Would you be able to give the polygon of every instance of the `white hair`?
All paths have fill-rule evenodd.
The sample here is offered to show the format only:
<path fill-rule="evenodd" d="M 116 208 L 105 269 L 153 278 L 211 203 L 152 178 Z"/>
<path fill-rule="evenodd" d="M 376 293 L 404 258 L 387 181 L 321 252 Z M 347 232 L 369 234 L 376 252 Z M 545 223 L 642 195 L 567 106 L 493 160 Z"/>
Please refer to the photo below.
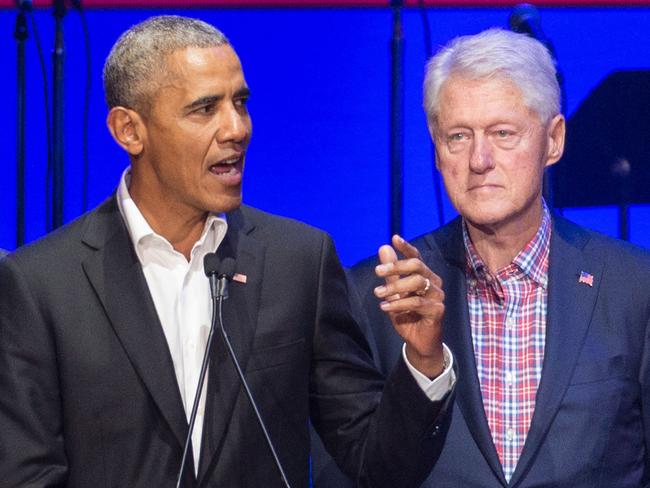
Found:
<path fill-rule="evenodd" d="M 427 64 L 423 90 L 424 94 L 424 107 L 429 125 L 432 129 L 439 114 L 440 92 L 445 82 L 454 74 L 472 79 L 499 77 L 511 81 L 522 93 L 524 104 L 538 115 L 543 123 L 547 123 L 560 112 L 560 89 L 556 75 L 556 69 L 552 58 L 545 46 L 538 41 L 526 35 L 494 28 L 482 32 L 476 35 L 457 37 L 441 49 Z"/>

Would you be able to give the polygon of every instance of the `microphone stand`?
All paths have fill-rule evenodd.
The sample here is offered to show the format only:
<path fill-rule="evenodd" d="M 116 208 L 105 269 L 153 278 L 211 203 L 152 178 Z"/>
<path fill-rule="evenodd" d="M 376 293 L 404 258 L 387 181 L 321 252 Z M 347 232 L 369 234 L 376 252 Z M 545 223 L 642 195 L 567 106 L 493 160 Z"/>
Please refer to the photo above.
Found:
<path fill-rule="evenodd" d="M 184 450 L 177 480 L 176 488 L 180 488 L 187 460 L 192 433 L 195 422 L 201 395 L 211 355 L 216 319 L 216 315 L 213 311 L 211 325 L 203 358 L 197 388 L 194 399 L 188 426 L 188 432 L 184 446 Z M 224 299 L 227 298 L 227 292 L 224 292 L 222 285 L 220 294 L 218 291 L 216 296 L 213 295 L 213 299 L 218 301 L 219 310 L 221 310 L 221 305 Z M 209 278 L 212 280 L 217 278 L 214 275 Z M 225 281 L 225 277 L 218 279 Z"/>
<path fill-rule="evenodd" d="M 54 8 L 53 15 L 55 19 L 55 47 L 52 55 L 53 65 L 53 162 L 51 182 L 52 188 L 51 219 L 48 223 L 48 232 L 63 225 L 64 176 L 64 50 L 63 19 L 66 13 L 65 0 L 54 0 Z"/>
<path fill-rule="evenodd" d="M 440 176 L 440 172 L 436 166 L 435 161 L 436 157 L 435 152 L 435 146 L 431 138 L 430 143 L 433 183 L 434 187 L 438 221 L 439 228 L 443 226 L 445 222 L 443 196 Z M 425 53 L 425 60 L 428 64 L 433 55 L 431 36 L 431 31 L 425 3 L 425 0 L 418 0 L 418 5 L 422 22 Z"/>
<path fill-rule="evenodd" d="M 404 117 L 404 79 L 403 73 L 404 55 L 404 45 L 401 12 L 403 4 L 402 0 L 391 0 L 391 5 L 393 17 L 393 28 L 391 42 L 391 80 L 390 121 L 390 229 L 391 236 L 395 234 L 402 234 L 403 198 L 404 139 L 403 135 Z"/>
<path fill-rule="evenodd" d="M 187 460 L 187 456 L 202 390 L 213 347 L 213 337 L 218 317 L 219 328 L 230 357 L 237 372 L 250 404 L 256 416 L 285 487 L 291 488 L 266 428 L 244 376 L 224 327 L 222 311 L 223 302 L 228 296 L 227 284 L 232 277 L 233 272 L 219 273 L 213 270 L 206 270 L 210 284 L 213 310 L 210 330 L 200 372 L 198 384 L 189 421 L 189 427 L 177 481 L 176 488 L 180 488 Z M 235 262 L 231 260 L 233 271 Z M 229 267 L 225 264 L 224 268 Z"/>
<path fill-rule="evenodd" d="M 631 188 L 632 183 L 630 179 L 630 175 L 632 168 L 630 161 L 626 158 L 620 156 L 610 168 L 613 179 L 616 183 L 618 192 L 618 202 L 617 206 L 618 222 L 618 239 L 630 241 L 630 206 L 632 189 Z"/>
<path fill-rule="evenodd" d="M 24 244 L 25 236 L 25 170 L 26 148 L 25 132 L 26 124 L 26 96 L 25 46 L 28 36 L 26 16 L 25 10 L 28 8 L 24 3 L 19 3 L 19 10 L 16 20 L 14 35 L 17 45 L 17 67 L 16 71 L 17 75 L 16 91 L 17 107 L 17 123 L 16 142 L 17 146 L 16 157 L 16 248 Z"/>
<path fill-rule="evenodd" d="M 275 463 L 283 483 L 286 488 L 291 488 L 285 473 L 275 450 L 271 439 L 264 422 L 258 409 L 240 366 L 223 324 L 222 307 L 223 300 L 219 300 L 218 307 L 219 325 L 223 340 L 227 348 L 229 355 L 241 381 L 243 387 L 257 419 Z"/>

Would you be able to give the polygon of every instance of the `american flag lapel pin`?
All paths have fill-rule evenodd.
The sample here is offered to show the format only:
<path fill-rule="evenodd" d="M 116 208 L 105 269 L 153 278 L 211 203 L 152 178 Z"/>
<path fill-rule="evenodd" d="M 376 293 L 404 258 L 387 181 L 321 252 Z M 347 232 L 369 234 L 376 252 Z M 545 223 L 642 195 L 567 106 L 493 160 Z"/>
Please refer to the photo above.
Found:
<path fill-rule="evenodd" d="M 233 276 L 233 281 L 244 284 L 248 283 L 247 282 L 247 276 L 244 274 L 239 273 L 235 273 Z"/>
<path fill-rule="evenodd" d="M 581 270 L 578 280 L 579 283 L 588 285 L 589 287 L 593 287 L 594 281 L 594 276 L 591 274 Z"/>

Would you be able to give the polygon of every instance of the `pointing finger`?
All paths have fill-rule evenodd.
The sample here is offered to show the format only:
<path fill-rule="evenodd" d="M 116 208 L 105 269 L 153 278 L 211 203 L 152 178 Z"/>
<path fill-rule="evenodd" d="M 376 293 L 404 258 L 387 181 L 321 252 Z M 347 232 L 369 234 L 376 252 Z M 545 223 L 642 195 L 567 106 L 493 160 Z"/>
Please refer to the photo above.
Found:
<path fill-rule="evenodd" d="M 400 236 L 396 234 L 392 238 L 392 242 L 394 247 L 407 258 L 420 258 L 420 254 L 417 248 L 413 246 Z"/>

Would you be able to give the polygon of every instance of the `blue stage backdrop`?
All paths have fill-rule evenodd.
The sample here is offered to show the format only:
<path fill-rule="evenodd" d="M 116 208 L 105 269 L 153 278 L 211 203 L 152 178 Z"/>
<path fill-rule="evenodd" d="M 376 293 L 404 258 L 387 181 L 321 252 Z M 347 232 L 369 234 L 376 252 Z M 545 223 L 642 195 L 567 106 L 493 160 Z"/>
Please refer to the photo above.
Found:
<path fill-rule="evenodd" d="M 87 10 L 92 46 L 92 99 L 89 130 L 90 144 L 89 205 L 95 206 L 114 190 L 128 159 L 113 142 L 105 127 L 106 110 L 101 91 L 101 66 L 114 40 L 129 26 L 153 14 L 174 13 L 199 17 L 219 27 L 228 35 L 240 55 L 252 94 L 250 106 L 255 130 L 246 165 L 244 202 L 324 228 L 333 235 L 346 265 L 374 252 L 388 237 L 389 44 L 392 16 L 388 8 L 346 9 L 277 9 L 101 10 Z M 569 115 L 606 74 L 617 69 L 650 69 L 650 10 L 645 8 L 554 8 L 541 10 L 544 30 L 553 41 L 566 79 L 567 111 Z M 406 78 L 405 235 L 412 238 L 437 226 L 437 210 L 434 199 L 431 150 L 421 105 L 421 85 L 425 60 L 420 11 L 408 8 L 403 15 L 406 44 Z M 65 19 L 66 57 L 65 218 L 69 221 L 82 213 L 82 124 L 85 66 L 81 25 L 77 14 L 69 12 Z M 0 186 L 0 247 L 15 248 L 15 161 L 16 53 L 12 36 L 16 13 L 11 10 L 0 10 L 0 92 L 2 112 L 0 136 L 3 152 Z M 45 233 L 45 194 L 46 164 L 43 86 L 31 24 L 27 52 L 28 97 L 27 132 L 27 241 L 35 240 Z M 509 9 L 445 9 L 428 9 L 435 47 L 455 36 L 507 24 Z M 579 222 L 609 234 L 616 235 L 616 210 L 612 208 L 568 209 L 565 214 Z M 631 239 L 650 248 L 650 206 L 635 206 L 631 213 Z M 38 10 L 36 19 L 46 51 L 49 82 L 51 78 L 50 57 L 53 41 L 53 20 L 50 11 Z M 454 215 L 449 203 L 445 201 L 445 220 Z"/>

